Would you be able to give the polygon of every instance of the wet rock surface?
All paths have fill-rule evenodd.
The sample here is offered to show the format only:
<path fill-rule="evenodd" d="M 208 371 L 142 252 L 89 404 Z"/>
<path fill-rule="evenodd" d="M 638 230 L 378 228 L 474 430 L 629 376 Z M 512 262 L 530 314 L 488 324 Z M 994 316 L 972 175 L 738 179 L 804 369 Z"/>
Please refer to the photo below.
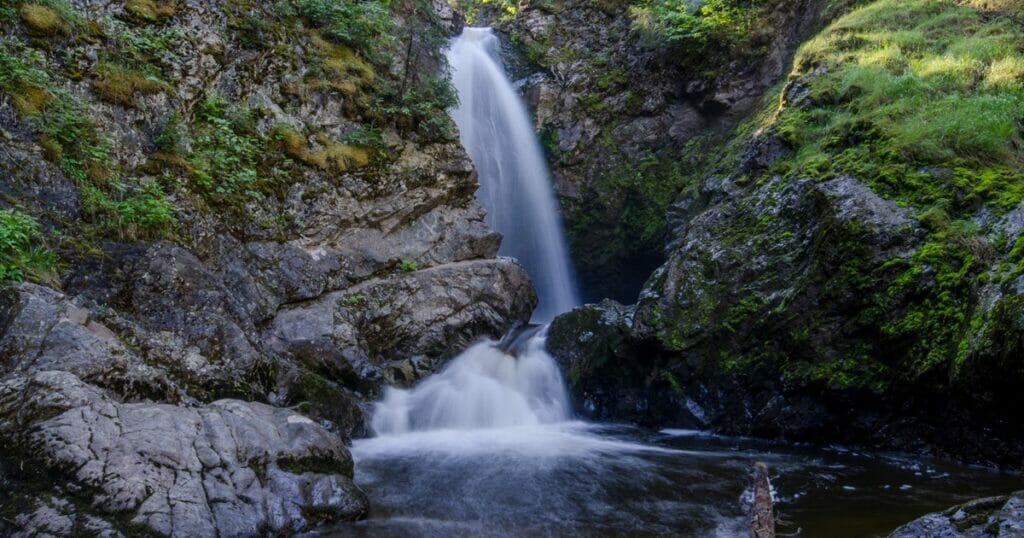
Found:
<path fill-rule="evenodd" d="M 1024 492 L 1017 492 L 1008 496 L 979 499 L 954 507 L 942 512 L 927 515 L 899 528 L 891 534 L 889 538 L 908 538 L 925 536 L 941 538 L 1010 538 L 1024 536 Z"/>

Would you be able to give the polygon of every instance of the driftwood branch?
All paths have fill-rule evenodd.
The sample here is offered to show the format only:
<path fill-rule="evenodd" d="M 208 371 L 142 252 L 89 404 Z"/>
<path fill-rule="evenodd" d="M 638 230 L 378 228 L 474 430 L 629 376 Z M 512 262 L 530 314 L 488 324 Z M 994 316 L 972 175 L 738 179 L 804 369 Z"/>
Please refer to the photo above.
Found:
<path fill-rule="evenodd" d="M 749 537 L 754 538 L 776 538 L 772 498 L 767 465 L 762 462 L 756 462 L 754 466 L 752 475 L 753 481 L 753 500 L 750 511 L 750 530 Z"/>

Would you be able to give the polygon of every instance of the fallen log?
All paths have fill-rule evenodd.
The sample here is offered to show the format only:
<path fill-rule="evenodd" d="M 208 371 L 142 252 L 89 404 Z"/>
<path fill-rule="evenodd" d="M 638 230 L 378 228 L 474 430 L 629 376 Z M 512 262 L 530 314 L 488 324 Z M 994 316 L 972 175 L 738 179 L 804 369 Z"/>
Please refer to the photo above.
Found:
<path fill-rule="evenodd" d="M 776 536 L 772 497 L 767 465 L 762 462 L 756 462 L 754 466 L 752 476 L 753 501 L 750 510 L 750 530 L 749 537 L 754 538 L 775 538 Z"/>

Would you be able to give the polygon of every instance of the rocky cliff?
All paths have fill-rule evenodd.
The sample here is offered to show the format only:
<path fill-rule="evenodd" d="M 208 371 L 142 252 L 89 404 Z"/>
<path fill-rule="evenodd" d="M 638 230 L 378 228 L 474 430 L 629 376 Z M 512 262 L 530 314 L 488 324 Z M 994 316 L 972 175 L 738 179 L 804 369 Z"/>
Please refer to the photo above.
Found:
<path fill-rule="evenodd" d="M 631 302 L 651 271 L 664 262 L 665 212 L 686 185 L 686 172 L 692 160 L 688 152 L 698 141 L 730 129 L 751 111 L 765 91 L 784 76 L 795 49 L 830 17 L 823 2 L 813 0 L 764 2 L 743 11 L 744 34 L 726 42 L 675 45 L 664 35 L 650 36 L 643 26 L 646 14 L 638 10 L 658 2 L 569 1 L 524 3 L 514 18 L 499 25 L 509 39 L 516 71 L 524 76 L 523 91 L 534 109 L 536 128 L 547 149 L 563 207 L 572 251 L 586 298 L 594 301 L 607 298 Z"/>
<path fill-rule="evenodd" d="M 450 8 L 418 0 L 352 3 L 301 0 L 270 3 L 235 0 L 125 1 L 6 0 L 0 4 L 0 247 L 4 285 L 0 307 L 0 432 L 3 448 L 0 533 L 229 535 L 294 533 L 324 522 L 360 518 L 367 510 L 365 497 L 352 483 L 352 463 L 344 442 L 363 430 L 363 404 L 375 398 L 384 382 L 403 385 L 427 375 L 471 341 L 526 321 L 536 301 L 528 277 L 515 261 L 495 258 L 501 238 L 486 226 L 474 195 L 477 179 L 444 111 L 454 97 L 441 67 L 440 46 L 455 29 Z"/>
<path fill-rule="evenodd" d="M 562 361 L 580 406 L 593 416 L 708 427 L 735 434 L 858 444 L 942 454 L 970 461 L 1024 466 L 1024 433 L 1018 418 L 1024 335 L 1021 247 L 1022 184 L 1021 161 L 1022 92 L 1020 6 L 1012 2 L 892 2 L 881 0 L 854 9 L 800 47 L 788 76 L 726 140 L 700 147 L 688 173 L 683 193 L 668 210 L 667 262 L 653 273 L 633 307 L 609 303 L 585 307 L 554 321 L 549 345 Z"/>

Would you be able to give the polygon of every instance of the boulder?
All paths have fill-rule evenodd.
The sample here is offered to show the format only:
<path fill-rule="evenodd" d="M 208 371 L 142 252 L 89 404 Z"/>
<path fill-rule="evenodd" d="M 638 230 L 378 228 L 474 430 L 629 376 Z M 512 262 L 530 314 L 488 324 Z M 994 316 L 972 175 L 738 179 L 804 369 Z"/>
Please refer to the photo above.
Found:
<path fill-rule="evenodd" d="M 368 510 L 365 496 L 352 482 L 352 460 L 341 440 L 301 414 L 256 403 L 222 400 L 198 408 L 149 403 L 121 403 L 67 371 L 41 371 L 30 376 L 9 378 L 0 385 L 0 434 L 8 450 L 25 465 L 40 466 L 60 478 L 59 486 L 74 492 L 100 514 L 125 518 L 164 536 L 233 536 L 302 531 L 320 523 L 358 519 Z M 39 524 L 40 510 L 19 522 L 29 531 Z M 53 514 L 44 518 L 47 528 L 63 523 Z"/>
<path fill-rule="evenodd" d="M 925 536 L 937 538 L 1018 538 L 1024 535 L 1024 491 L 1019 491 L 1008 496 L 994 497 L 979 499 L 936 513 L 926 515 L 899 528 L 891 534 L 889 538 L 916 538 Z"/>

